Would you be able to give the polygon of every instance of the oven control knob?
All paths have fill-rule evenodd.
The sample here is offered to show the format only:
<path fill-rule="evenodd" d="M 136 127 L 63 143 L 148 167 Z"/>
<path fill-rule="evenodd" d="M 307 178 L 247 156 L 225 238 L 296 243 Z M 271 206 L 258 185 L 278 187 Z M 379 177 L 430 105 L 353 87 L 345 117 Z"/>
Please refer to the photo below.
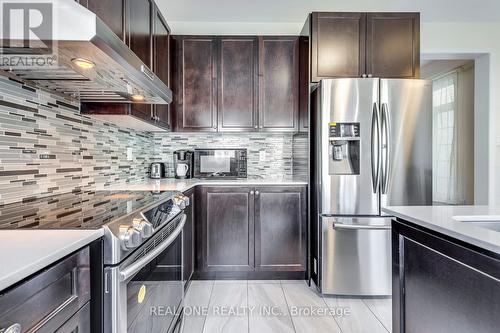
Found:
<path fill-rule="evenodd" d="M 186 204 L 184 200 L 181 195 L 178 195 L 173 198 L 174 204 L 178 206 L 181 210 L 186 208 Z"/>
<path fill-rule="evenodd" d="M 151 237 L 154 231 L 153 225 L 149 222 L 142 218 L 137 218 L 133 220 L 133 222 L 134 228 L 139 231 L 141 236 L 143 239 Z"/>
<path fill-rule="evenodd" d="M 138 247 L 141 243 L 141 235 L 139 231 L 133 227 L 125 226 L 121 227 L 120 228 L 120 237 L 122 244 L 125 249 L 132 249 Z"/>
<path fill-rule="evenodd" d="M 184 209 L 191 204 L 190 203 L 189 197 L 181 194 L 174 197 L 174 203 L 180 207 L 178 208 Z"/>
<path fill-rule="evenodd" d="M 187 196 L 183 195 L 183 198 L 186 206 L 189 206 L 190 204 L 190 198 Z"/>

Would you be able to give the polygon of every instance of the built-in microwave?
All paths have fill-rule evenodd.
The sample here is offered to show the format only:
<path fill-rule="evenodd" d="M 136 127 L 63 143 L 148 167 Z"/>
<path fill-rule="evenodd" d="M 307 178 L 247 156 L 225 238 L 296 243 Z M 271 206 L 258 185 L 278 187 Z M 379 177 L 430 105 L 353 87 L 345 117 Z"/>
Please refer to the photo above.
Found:
<path fill-rule="evenodd" d="M 199 178 L 247 178 L 247 149 L 194 149 L 194 177 Z"/>

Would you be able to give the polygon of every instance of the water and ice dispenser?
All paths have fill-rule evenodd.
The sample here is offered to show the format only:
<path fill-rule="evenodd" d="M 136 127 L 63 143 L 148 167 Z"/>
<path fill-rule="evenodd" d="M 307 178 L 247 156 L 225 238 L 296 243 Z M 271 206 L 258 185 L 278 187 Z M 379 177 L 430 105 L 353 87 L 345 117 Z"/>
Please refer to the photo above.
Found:
<path fill-rule="evenodd" d="M 329 125 L 329 175 L 359 175 L 360 167 L 360 127 L 359 123 L 347 123 L 331 122 Z"/>

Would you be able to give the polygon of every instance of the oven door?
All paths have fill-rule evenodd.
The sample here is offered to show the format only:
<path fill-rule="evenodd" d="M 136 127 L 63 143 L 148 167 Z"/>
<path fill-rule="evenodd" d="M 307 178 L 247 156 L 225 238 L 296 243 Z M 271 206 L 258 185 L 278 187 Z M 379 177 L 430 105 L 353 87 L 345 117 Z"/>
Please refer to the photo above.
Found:
<path fill-rule="evenodd" d="M 181 214 L 154 235 L 149 241 L 145 243 L 120 265 L 105 268 L 105 291 L 104 300 L 105 314 L 104 318 L 105 332 L 120 333 L 155 333 L 174 332 L 181 319 L 184 293 L 183 285 L 182 248 L 182 230 L 186 220 L 186 214 Z"/>

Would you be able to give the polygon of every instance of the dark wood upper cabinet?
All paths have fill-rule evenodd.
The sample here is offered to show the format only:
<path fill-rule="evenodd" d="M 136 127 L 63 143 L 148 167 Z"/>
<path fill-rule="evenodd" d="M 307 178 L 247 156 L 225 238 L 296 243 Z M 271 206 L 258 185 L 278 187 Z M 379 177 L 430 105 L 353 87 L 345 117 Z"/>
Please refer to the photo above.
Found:
<path fill-rule="evenodd" d="M 82 0 L 78 2 L 87 8 L 94 13 L 118 36 L 124 41 L 125 36 L 124 21 L 124 15 L 125 11 L 124 0 Z"/>
<path fill-rule="evenodd" d="M 299 107 L 299 132 L 308 132 L 309 124 L 308 114 L 309 112 L 309 69 L 309 37 L 305 36 L 300 36 L 299 39 Z"/>
<path fill-rule="evenodd" d="M 154 16 L 153 43 L 153 48 L 154 52 L 153 57 L 153 72 L 168 86 L 170 82 L 170 30 L 166 22 L 161 13 L 157 7 L 155 7 Z"/>
<path fill-rule="evenodd" d="M 419 13 L 346 13 L 314 12 L 308 18 L 304 27 L 311 39 L 310 62 L 310 82 L 318 82 L 322 79 L 329 78 L 381 77 L 386 78 L 418 78 L 420 62 L 419 27 Z"/>
<path fill-rule="evenodd" d="M 298 130 L 298 58 L 298 37 L 279 37 L 267 36 L 265 37 L 259 37 L 259 82 L 259 130 L 266 131 L 294 132 Z"/>
<path fill-rule="evenodd" d="M 153 26 L 152 21 L 154 4 L 154 0 L 127 0 L 127 32 L 128 30 L 127 39 L 127 43 L 132 51 L 151 69 L 152 67 L 152 32 Z"/>
<path fill-rule="evenodd" d="M 220 37 L 218 43 L 219 53 L 218 102 L 218 131 L 253 131 L 258 129 L 257 124 L 258 98 L 258 42 L 256 37 Z"/>
<path fill-rule="evenodd" d="M 311 46 L 311 82 L 319 82 L 322 78 L 343 77 L 360 77 L 365 71 L 365 47 L 366 13 L 317 13 L 312 13 Z"/>
<path fill-rule="evenodd" d="M 153 41 L 153 72 L 168 86 L 170 86 L 170 69 L 171 65 L 170 54 L 170 30 L 158 7 L 155 6 L 154 12 Z M 158 125 L 167 129 L 171 128 L 170 105 L 153 105 L 154 111 Z"/>
<path fill-rule="evenodd" d="M 298 90 L 299 68 L 298 37 L 294 36 L 289 37 L 221 36 L 174 36 L 172 49 L 173 59 L 173 69 L 172 84 L 174 96 L 173 112 L 176 131 L 239 131 L 258 131 L 297 132 L 299 127 L 298 114 L 299 103 Z"/>
<path fill-rule="evenodd" d="M 211 271 L 249 271 L 254 269 L 254 201 L 252 187 L 232 187 L 202 187 L 201 192 L 201 232 L 202 270 Z"/>
<path fill-rule="evenodd" d="M 307 210 L 306 203 L 306 187 L 264 186 L 255 188 L 255 266 L 257 270 L 276 271 L 306 271 L 306 236 L 307 232 L 306 215 Z"/>
<path fill-rule="evenodd" d="M 168 86 L 170 86 L 170 73 L 171 69 L 170 50 L 170 29 L 153 0 L 81 0 L 80 3 L 94 12 L 114 31 L 119 35 L 130 48 L 142 61 L 150 69 Z M 140 130 L 158 130 L 171 128 L 171 114 L 168 105 L 156 105 L 128 103 L 82 103 L 82 112 L 90 115 L 113 116 L 119 115 L 124 117 L 118 117 L 114 120 L 117 125 Z"/>
<path fill-rule="evenodd" d="M 366 66 L 366 73 L 375 77 L 396 78 L 419 78 L 420 56 L 420 17 L 419 13 L 367 13 Z"/>
<path fill-rule="evenodd" d="M 174 56 L 172 83 L 174 96 L 172 105 L 173 109 L 174 121 L 176 131 L 217 131 L 217 68 L 216 61 L 217 45 L 216 38 L 211 36 L 176 36 L 173 38 L 174 44 L 174 48 L 173 52 Z"/>

